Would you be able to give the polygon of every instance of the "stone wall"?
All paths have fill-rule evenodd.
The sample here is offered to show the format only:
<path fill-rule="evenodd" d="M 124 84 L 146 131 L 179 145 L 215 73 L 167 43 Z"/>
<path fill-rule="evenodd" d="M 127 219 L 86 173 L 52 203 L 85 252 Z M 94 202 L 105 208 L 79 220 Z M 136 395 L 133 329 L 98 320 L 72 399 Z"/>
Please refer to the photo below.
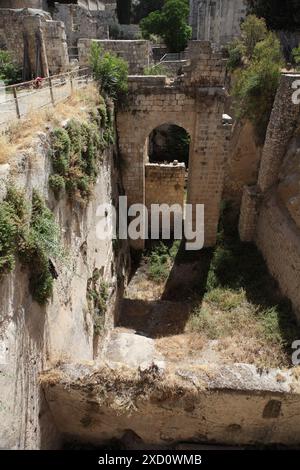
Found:
<path fill-rule="evenodd" d="M 69 47 L 77 47 L 78 38 L 104 39 L 109 37 L 109 26 L 117 22 L 115 12 L 111 10 L 98 10 L 90 11 L 78 5 L 55 3 L 55 8 L 53 12 L 53 19 L 64 22 L 66 31 L 67 39 Z"/>
<path fill-rule="evenodd" d="M 192 27 L 192 38 L 195 39 L 209 41 L 221 45 L 227 44 L 240 35 L 240 26 L 241 20 L 246 16 L 246 8 L 244 0 L 190 0 L 190 24 Z"/>
<path fill-rule="evenodd" d="M 250 121 L 240 122 L 235 123 L 230 140 L 229 149 L 228 161 L 226 169 L 223 199 L 229 201 L 234 204 L 234 206 L 239 207 L 241 202 L 244 188 L 244 186 L 248 186 L 255 185 L 257 181 L 262 151 L 262 146 L 258 144 L 254 128 Z"/>
<path fill-rule="evenodd" d="M 261 205 L 256 228 L 255 241 L 258 247 L 261 251 L 267 263 L 269 270 L 278 282 L 283 295 L 287 296 L 292 302 L 298 321 L 300 321 L 300 228 L 296 226 L 283 204 L 279 201 L 277 196 L 273 192 L 265 198 L 263 204 Z"/>
<path fill-rule="evenodd" d="M 144 69 L 150 65 L 151 61 L 151 47 L 149 41 L 143 40 L 135 40 L 131 41 L 121 40 L 98 40 L 97 43 L 106 51 L 113 53 L 127 61 L 129 65 L 129 74 L 143 74 Z M 90 39 L 79 39 L 78 43 L 79 57 L 79 62 L 82 67 L 88 64 L 89 57 L 92 40 Z"/>
<path fill-rule="evenodd" d="M 294 82 L 300 79 L 300 74 L 283 74 L 281 79 L 274 103 L 263 149 L 257 184 L 251 188 L 245 187 L 242 201 L 239 228 L 241 239 L 245 241 L 254 241 L 262 252 L 270 271 L 279 284 L 282 293 L 290 299 L 300 322 L 299 271 L 300 273 L 300 191 L 299 187 L 300 175 L 299 169 L 300 129 L 300 105 L 293 102 L 292 97 L 295 92 Z"/>
<path fill-rule="evenodd" d="M 184 199 L 185 175 L 185 167 L 184 163 L 158 164 L 147 163 L 145 166 L 145 204 L 148 210 L 149 218 L 150 221 L 151 209 L 151 204 L 166 204 L 170 205 L 177 204 L 183 209 Z M 172 213 L 171 224 L 172 227 L 173 214 Z"/>
<path fill-rule="evenodd" d="M 27 8 L 42 9 L 44 4 L 43 0 L 0 0 L 0 8 L 7 8 L 16 9 Z"/>
<path fill-rule="evenodd" d="M 291 371 L 270 370 L 264 371 L 245 364 L 225 365 L 201 364 L 190 366 L 180 364 L 175 365 L 171 372 L 158 370 L 155 375 L 154 369 L 143 369 L 140 373 L 134 369 L 115 363 L 106 368 L 98 365 L 66 364 L 43 375 L 42 381 L 46 396 L 57 425 L 68 441 L 108 446 L 109 440 L 122 442 L 129 444 L 129 449 L 159 448 L 169 450 L 181 445 L 181 449 L 190 442 L 189 449 L 197 450 L 197 445 L 208 443 L 260 447 L 265 445 L 280 444 L 297 447 L 300 443 L 300 421 L 299 416 L 300 406 L 299 381 Z M 117 376 L 118 388 L 114 386 Z"/>
<path fill-rule="evenodd" d="M 22 67 L 24 63 L 24 55 L 25 53 L 26 70 L 25 79 L 29 79 L 38 75 L 47 76 L 49 72 L 56 73 L 67 71 L 69 67 L 69 61 L 64 24 L 51 20 L 51 16 L 45 12 L 33 10 L 14 10 L 4 9 L 0 11 L 0 45 L 11 52 L 16 63 Z M 36 60 L 39 55 L 40 61 Z"/>

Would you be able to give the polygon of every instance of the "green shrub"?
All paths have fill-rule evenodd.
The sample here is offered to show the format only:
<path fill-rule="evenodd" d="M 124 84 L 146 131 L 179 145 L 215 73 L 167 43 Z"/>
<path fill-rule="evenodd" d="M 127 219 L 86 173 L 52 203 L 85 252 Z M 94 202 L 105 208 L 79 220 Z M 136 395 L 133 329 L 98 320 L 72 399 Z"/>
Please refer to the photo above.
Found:
<path fill-rule="evenodd" d="M 10 53 L 6 51 L 0 50 L 0 80 L 5 82 L 6 85 L 9 85 L 17 83 L 21 81 L 22 77 L 22 73 L 21 68 L 16 65 L 13 61 Z"/>
<path fill-rule="evenodd" d="M 280 43 L 274 33 L 268 33 L 265 39 L 257 43 L 253 51 L 251 60 L 247 66 L 235 72 L 235 81 L 232 92 L 236 114 L 238 118 L 248 118 L 253 124 L 260 140 L 263 141 L 269 120 L 281 73 L 282 61 Z"/>
<path fill-rule="evenodd" d="M 172 263 L 176 257 L 180 244 L 180 240 L 177 240 L 169 247 L 162 242 L 154 246 L 154 248 L 150 251 L 148 255 L 149 269 L 149 278 L 156 282 L 164 281 L 168 277 Z"/>
<path fill-rule="evenodd" d="M 117 99 L 126 94 L 128 87 L 128 65 L 126 61 L 108 52 L 104 53 L 102 47 L 94 41 L 91 46 L 90 63 L 95 80 L 97 80 L 99 84 L 101 94 L 104 94 L 114 99 Z"/>
<path fill-rule="evenodd" d="M 299 66 L 300 68 L 300 46 L 298 47 L 293 49 L 292 54 L 293 59 L 298 69 Z"/>
<path fill-rule="evenodd" d="M 53 279 L 50 268 L 50 258 L 56 258 L 61 255 L 59 233 L 58 226 L 55 224 L 52 212 L 46 207 L 45 203 L 35 190 L 33 193 L 32 200 L 31 214 L 29 209 L 29 205 L 23 192 L 11 187 L 8 191 L 6 198 L 0 205 L 0 274 L 4 274 L 10 271 L 14 268 L 17 256 L 21 263 L 28 267 L 30 279 L 29 286 L 33 299 L 42 304 L 46 303 L 52 294 L 53 283 Z"/>
<path fill-rule="evenodd" d="M 65 188 L 65 181 L 64 177 L 58 174 L 53 174 L 55 175 L 50 175 L 49 180 L 49 185 L 50 187 L 53 191 L 56 198 L 57 199 L 59 199 L 60 194 Z"/>
<path fill-rule="evenodd" d="M 103 330 L 105 322 L 105 316 L 107 309 L 107 304 L 109 297 L 109 286 L 101 277 L 99 269 L 95 269 L 92 278 L 88 280 L 87 291 L 87 298 L 89 306 L 90 311 L 93 316 L 94 324 L 94 330 L 95 334 L 100 334 Z"/>
<path fill-rule="evenodd" d="M 150 75 L 152 76 L 167 75 L 167 70 L 164 66 L 160 64 L 156 64 L 145 68 L 143 73 L 144 73 L 145 76 Z"/>
<path fill-rule="evenodd" d="M 91 189 L 96 180 L 98 163 L 102 161 L 102 155 L 105 148 L 114 143 L 113 126 L 113 119 L 110 111 L 103 102 L 95 113 L 91 114 L 91 122 L 81 122 L 75 119 L 71 119 L 67 124 L 65 129 L 56 129 L 52 134 L 52 152 L 51 154 L 54 174 L 49 177 L 49 184 L 54 193 L 58 199 L 64 187 L 71 199 L 77 198 L 81 202 L 87 201 L 91 193 Z"/>

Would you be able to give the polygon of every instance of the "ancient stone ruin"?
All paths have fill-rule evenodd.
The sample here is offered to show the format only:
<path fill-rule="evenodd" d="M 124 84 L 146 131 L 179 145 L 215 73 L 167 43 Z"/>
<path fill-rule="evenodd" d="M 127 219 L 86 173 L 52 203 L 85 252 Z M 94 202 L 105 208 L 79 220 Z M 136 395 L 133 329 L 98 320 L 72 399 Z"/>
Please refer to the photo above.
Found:
<path fill-rule="evenodd" d="M 235 114 L 232 91 L 233 73 L 228 67 L 230 51 L 224 47 L 241 35 L 240 25 L 248 13 L 244 0 L 190 0 L 189 22 L 193 34 L 184 51 L 170 53 L 156 38 L 142 39 L 139 25 L 119 25 L 116 0 L 48 1 L 44 0 L 0 1 L 0 51 L 9 53 L 22 76 L 21 83 L 0 86 L 0 449 L 26 450 L 95 449 L 154 449 L 182 451 L 209 448 L 300 448 L 300 377 L 299 373 L 300 309 L 300 75 L 296 64 L 282 63 L 264 138 L 260 141 L 252 119 Z M 96 43 L 108 59 L 127 65 L 124 89 L 116 91 L 117 69 L 108 77 L 91 69 L 90 51 Z M 176 223 L 185 226 L 190 208 L 189 228 L 203 233 L 203 247 L 188 251 L 186 235 L 176 238 Z M 172 207 L 168 238 L 161 227 L 156 240 L 151 238 L 156 207 Z M 127 231 L 135 223 L 144 236 L 129 238 Z M 138 224 L 133 217 L 142 207 L 146 214 Z M 200 227 L 197 220 L 199 206 L 205 207 Z M 249 65 L 240 57 L 242 71 Z M 107 228 L 110 236 L 100 238 Z"/>

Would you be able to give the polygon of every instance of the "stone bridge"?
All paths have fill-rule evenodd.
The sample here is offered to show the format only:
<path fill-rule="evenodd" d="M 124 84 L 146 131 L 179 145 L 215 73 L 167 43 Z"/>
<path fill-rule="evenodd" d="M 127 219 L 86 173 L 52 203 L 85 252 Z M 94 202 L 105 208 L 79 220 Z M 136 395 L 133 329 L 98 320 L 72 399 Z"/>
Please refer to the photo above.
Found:
<path fill-rule="evenodd" d="M 126 106 L 117 112 L 117 124 L 119 140 L 119 147 L 123 165 L 123 180 L 129 204 L 146 202 L 146 168 L 149 163 L 148 154 L 148 137 L 154 129 L 164 124 L 173 124 L 184 128 L 190 136 L 189 167 L 187 189 L 187 202 L 194 204 L 205 204 L 205 247 L 215 245 L 223 186 L 225 161 L 227 152 L 228 126 L 223 124 L 223 118 L 225 94 L 225 63 L 220 53 L 213 52 L 209 42 L 191 41 L 187 51 L 189 62 L 183 69 L 184 74 L 172 81 L 163 76 L 129 76 L 129 96 Z M 158 198 L 151 203 L 174 203 L 174 199 L 158 182 L 157 187 Z M 134 247 L 143 248 L 141 242 Z M 162 166 L 162 171 L 166 172 L 166 165 Z"/>

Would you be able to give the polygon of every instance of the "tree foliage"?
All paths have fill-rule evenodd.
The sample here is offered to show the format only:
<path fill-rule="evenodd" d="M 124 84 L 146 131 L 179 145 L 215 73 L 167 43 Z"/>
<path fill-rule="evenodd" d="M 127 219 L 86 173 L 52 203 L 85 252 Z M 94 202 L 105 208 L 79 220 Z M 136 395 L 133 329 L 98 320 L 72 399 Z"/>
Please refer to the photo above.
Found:
<path fill-rule="evenodd" d="M 188 23 L 189 8 L 187 0 L 166 0 L 163 7 L 160 11 L 154 11 L 141 21 L 140 26 L 142 31 L 143 37 L 148 38 L 152 35 L 151 34 L 160 36 L 165 42 L 170 52 L 179 52 L 184 50 L 191 35 L 191 29 Z"/>
<path fill-rule="evenodd" d="M 263 141 L 272 108 L 275 95 L 278 87 L 281 70 L 283 63 L 280 42 L 274 33 L 267 31 L 263 20 L 254 21 L 252 14 L 245 21 L 242 32 L 242 36 L 239 41 L 235 41 L 233 51 L 239 51 L 240 55 L 240 62 L 233 75 L 233 86 L 232 93 L 234 100 L 234 105 L 237 117 L 249 119 L 254 125 L 257 131 L 258 137 Z M 231 54 L 231 68 L 233 69 L 233 60 Z"/>
<path fill-rule="evenodd" d="M 100 88 L 100 92 L 114 99 L 117 99 L 127 91 L 128 83 L 128 65 L 126 61 L 108 52 L 106 54 L 98 43 L 94 42 L 91 45 L 90 62 L 94 77 L 98 81 Z"/>
<path fill-rule="evenodd" d="M 292 31 L 299 30 L 300 26 L 300 4 L 299 0 L 247 0 L 250 12 L 253 13 L 259 17 L 265 18 L 268 28 L 275 30 L 288 30 Z"/>

